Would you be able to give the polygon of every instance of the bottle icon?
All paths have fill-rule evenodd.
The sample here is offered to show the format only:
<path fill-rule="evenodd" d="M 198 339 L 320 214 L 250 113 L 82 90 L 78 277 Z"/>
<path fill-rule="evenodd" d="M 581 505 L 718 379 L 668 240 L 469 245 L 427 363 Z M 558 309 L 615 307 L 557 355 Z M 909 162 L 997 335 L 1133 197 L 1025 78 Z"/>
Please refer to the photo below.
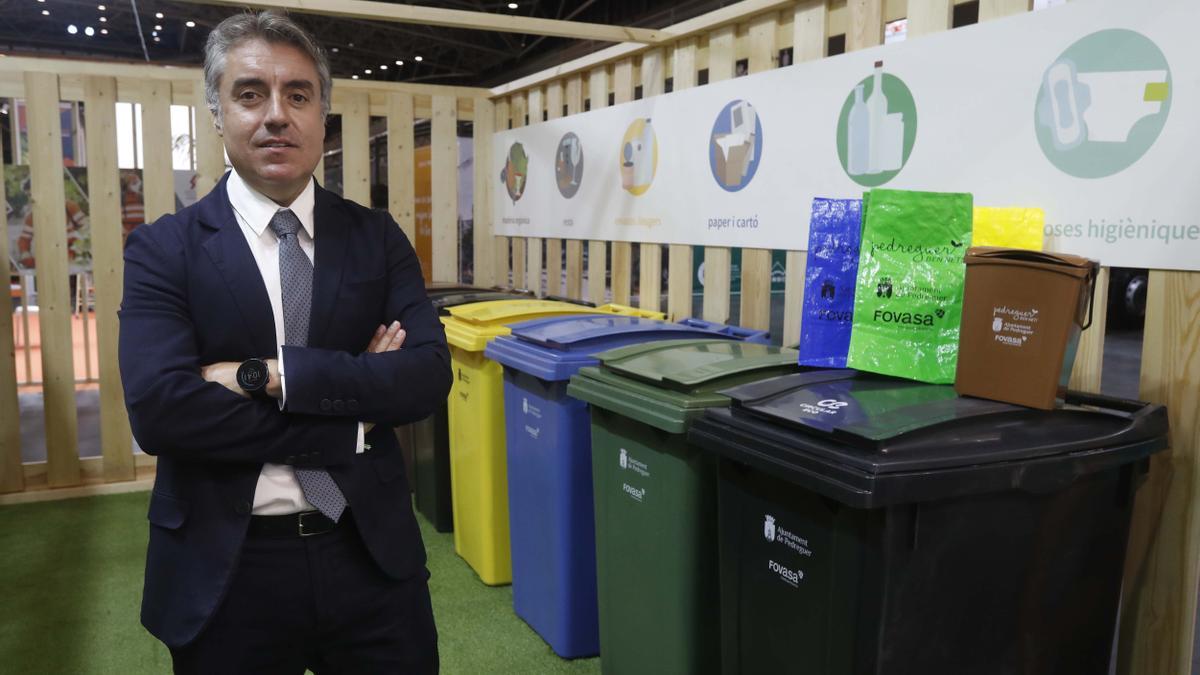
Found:
<path fill-rule="evenodd" d="M 866 103 L 864 99 L 864 85 L 860 84 L 855 87 L 855 98 L 851 108 L 847 124 L 847 171 L 852 175 L 862 175 L 869 172 L 870 158 L 870 119 Z"/>
<path fill-rule="evenodd" d="M 873 88 L 871 93 L 866 102 L 869 125 L 868 144 L 869 148 L 868 173 L 879 173 L 882 160 L 884 122 L 887 114 L 888 106 L 886 95 L 883 91 L 883 61 L 876 61 L 872 84 Z"/>

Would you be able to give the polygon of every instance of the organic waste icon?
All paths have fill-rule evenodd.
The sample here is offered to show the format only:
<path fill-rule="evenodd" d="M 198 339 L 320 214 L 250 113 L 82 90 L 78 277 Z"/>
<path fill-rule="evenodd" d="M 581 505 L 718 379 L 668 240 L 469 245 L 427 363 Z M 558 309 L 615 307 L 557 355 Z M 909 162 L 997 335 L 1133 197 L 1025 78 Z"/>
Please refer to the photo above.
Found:
<path fill-rule="evenodd" d="M 528 157 L 521 143 L 514 143 L 510 148 L 504 169 L 502 169 L 500 176 L 501 181 L 505 184 L 507 193 L 514 204 L 522 197 L 527 183 Z"/>

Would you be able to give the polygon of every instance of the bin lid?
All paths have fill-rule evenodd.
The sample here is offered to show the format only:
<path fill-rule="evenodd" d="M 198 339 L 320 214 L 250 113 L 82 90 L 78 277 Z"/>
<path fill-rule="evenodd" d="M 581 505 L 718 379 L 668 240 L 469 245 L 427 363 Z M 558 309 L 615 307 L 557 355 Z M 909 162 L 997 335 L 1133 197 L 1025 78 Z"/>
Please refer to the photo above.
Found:
<path fill-rule="evenodd" d="M 1012 488 L 1045 491 L 1060 489 L 1085 473 L 1134 461 L 1166 447 L 1167 417 L 1162 406 L 1095 395 L 1070 393 L 1062 409 L 1047 411 L 957 395 L 951 385 L 932 385 L 848 371 L 818 371 L 777 377 L 723 391 L 733 402 L 728 410 L 710 413 L 693 425 L 692 438 L 700 445 L 739 463 L 750 465 L 852 505 L 870 507 Z"/>
<path fill-rule="evenodd" d="M 530 299 L 488 301 L 461 305 L 447 308 L 448 314 L 441 317 L 446 330 L 447 340 L 453 346 L 470 351 L 483 351 L 487 343 L 496 336 L 510 334 L 510 324 L 533 319 L 557 316 L 596 314 L 642 316 L 649 318 L 664 318 L 663 314 L 615 304 L 594 308 L 558 301 Z"/>
<path fill-rule="evenodd" d="M 671 340 L 633 345 L 598 354 L 601 366 L 584 368 L 571 379 L 568 395 L 672 433 L 683 433 L 690 422 L 706 408 L 729 405 L 729 398 L 717 391 L 767 376 L 796 372 L 798 355 L 795 350 L 775 346 L 710 338 Z"/>
<path fill-rule="evenodd" d="M 511 325 L 512 335 L 498 338 L 487 345 L 484 355 L 502 364 L 551 382 L 567 380 L 582 367 L 600 363 L 595 354 L 631 344 L 674 339 L 697 338 L 734 338 L 742 333 L 722 330 L 727 327 L 716 324 L 675 323 L 632 316 L 584 316 L 542 318 Z"/>
<path fill-rule="evenodd" d="M 516 291 L 506 291 L 475 289 L 468 290 L 454 290 L 445 292 L 429 291 L 432 304 L 442 315 L 449 314 L 448 309 L 458 305 L 501 300 L 509 300 L 532 299 L 532 294 Z"/>

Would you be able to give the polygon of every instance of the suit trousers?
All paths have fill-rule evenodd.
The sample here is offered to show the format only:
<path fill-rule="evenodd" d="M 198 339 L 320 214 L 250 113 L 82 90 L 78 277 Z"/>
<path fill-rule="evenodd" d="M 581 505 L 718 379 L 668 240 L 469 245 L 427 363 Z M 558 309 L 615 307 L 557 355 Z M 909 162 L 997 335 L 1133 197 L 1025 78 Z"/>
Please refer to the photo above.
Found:
<path fill-rule="evenodd" d="M 338 527 L 329 532 L 305 537 L 277 538 L 248 535 L 225 597 L 209 623 L 192 643 L 171 651 L 175 672 L 181 675 L 223 673 L 302 675 L 307 668 L 317 675 L 348 673 L 377 673 L 432 674 L 438 672 L 437 636 L 425 571 L 409 579 L 396 580 L 386 576 L 370 556 L 348 512 Z"/>

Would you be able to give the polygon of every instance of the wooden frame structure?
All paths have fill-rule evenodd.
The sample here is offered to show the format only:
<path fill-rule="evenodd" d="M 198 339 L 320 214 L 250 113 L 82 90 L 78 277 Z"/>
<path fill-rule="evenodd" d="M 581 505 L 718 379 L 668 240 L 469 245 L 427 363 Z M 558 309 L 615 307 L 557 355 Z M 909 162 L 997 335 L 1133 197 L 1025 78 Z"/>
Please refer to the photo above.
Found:
<path fill-rule="evenodd" d="M 414 235 L 412 121 L 432 118 L 434 280 L 457 281 L 455 128 L 457 120 L 473 120 L 475 147 L 475 284 L 528 287 L 538 292 L 628 302 L 633 295 L 632 246 L 640 247 L 639 302 L 656 309 L 665 289 L 668 313 L 677 317 L 692 313 L 691 246 L 670 245 L 668 288 L 661 289 L 662 242 L 634 243 L 492 236 L 492 133 L 529 123 L 606 105 L 611 94 L 617 103 L 631 100 L 639 83 L 646 98 L 661 93 L 669 75 L 676 90 L 696 86 L 700 70 L 713 82 L 733 78 L 737 61 L 747 60 L 749 73 L 777 68 L 780 49 L 792 48 L 794 62 L 824 58 L 829 37 L 844 34 L 848 51 L 880 45 L 885 22 L 907 16 L 909 40 L 950 28 L 954 0 L 747 0 L 651 34 L 566 26 L 480 19 L 477 28 L 621 40 L 619 45 L 490 90 L 337 80 L 333 112 L 343 115 L 345 196 L 368 202 L 368 116 L 386 116 L 389 132 L 389 209 L 409 236 Z M 0 492 L 127 481 L 152 468 L 153 458 L 132 455 L 115 363 L 116 309 L 122 292 L 113 118 L 106 113 L 117 100 L 145 105 L 146 195 L 171 194 L 169 185 L 152 189 L 153 167 L 170 167 L 169 104 L 203 106 L 198 70 L 9 58 L 0 60 L 0 96 L 26 97 L 31 112 L 32 166 L 39 283 L 43 296 L 47 463 L 23 467 L 15 423 L 0 428 Z M 1152 270 L 1140 378 L 1141 398 L 1168 405 L 1172 419 L 1171 451 L 1155 458 L 1149 481 L 1139 491 L 1127 565 L 1120 642 L 1120 673 L 1152 675 L 1191 672 L 1200 554 L 1200 385 L 1200 273 Z M 81 461 L 76 455 L 76 429 L 66 297 L 66 257 L 58 215 L 62 213 L 58 127 L 44 121 L 59 99 L 89 102 L 88 146 L 99 336 L 103 459 Z M 762 329 L 770 326 L 770 251 L 742 250 L 740 317 L 730 317 L 731 248 L 706 248 L 703 317 Z M 1085 333 L 1071 382 L 1076 389 L 1100 390 L 1105 318 L 1100 302 L 1092 328 Z M 421 20 L 402 7 L 384 12 L 374 2 L 271 0 L 252 4 L 393 20 Z M 805 256 L 788 250 L 783 344 L 798 343 Z M 197 157 L 201 192 L 211 188 L 223 168 L 220 143 L 210 126 L 197 122 Z M 10 358 L 0 365 L 0 418 L 17 419 L 15 372 Z M 980 22 L 1030 10 L 1030 0 L 980 0 Z M 11 315 L 0 314 L 0 349 L 13 353 Z M 441 15 L 442 25 L 473 26 L 471 17 Z M 165 200 L 146 205 L 148 219 L 173 207 Z M 1106 297 L 1107 269 L 1096 292 Z"/>

